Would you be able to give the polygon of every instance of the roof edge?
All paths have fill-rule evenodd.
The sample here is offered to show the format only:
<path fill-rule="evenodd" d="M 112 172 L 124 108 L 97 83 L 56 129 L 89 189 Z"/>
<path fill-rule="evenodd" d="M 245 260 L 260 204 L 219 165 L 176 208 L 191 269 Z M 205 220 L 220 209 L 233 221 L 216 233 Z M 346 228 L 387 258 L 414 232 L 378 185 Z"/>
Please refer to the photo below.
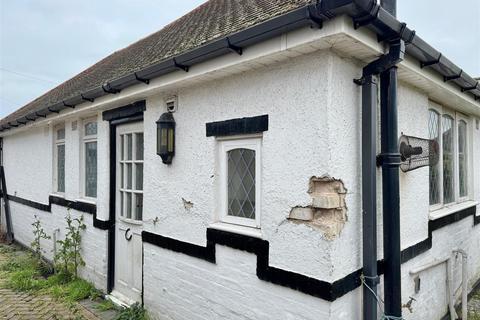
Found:
<path fill-rule="evenodd" d="M 45 118 L 52 113 L 58 113 L 62 110 L 87 102 L 91 102 L 100 97 L 110 94 L 115 94 L 126 88 L 139 83 L 144 83 L 148 85 L 151 79 L 179 70 L 188 72 L 190 67 L 201 62 L 229 53 L 234 52 L 241 55 L 244 48 L 294 29 L 306 26 L 312 26 L 321 27 L 323 21 L 330 20 L 340 15 L 346 14 L 352 18 L 355 28 L 366 27 L 375 32 L 379 42 L 388 42 L 399 38 L 405 41 L 407 53 L 420 62 L 420 68 L 430 68 L 440 74 L 445 82 L 451 82 L 457 85 L 461 91 L 476 101 L 480 99 L 480 83 L 448 59 L 417 35 L 414 30 L 409 29 L 406 24 L 399 21 L 385 10 L 374 0 L 324 0 L 316 4 L 311 4 L 294 10 L 230 35 L 210 42 L 195 49 L 171 57 L 136 72 L 131 73 L 106 83 L 99 87 L 89 89 L 79 94 L 16 119 L 0 126 L 0 132 L 25 125 L 40 118 Z"/>

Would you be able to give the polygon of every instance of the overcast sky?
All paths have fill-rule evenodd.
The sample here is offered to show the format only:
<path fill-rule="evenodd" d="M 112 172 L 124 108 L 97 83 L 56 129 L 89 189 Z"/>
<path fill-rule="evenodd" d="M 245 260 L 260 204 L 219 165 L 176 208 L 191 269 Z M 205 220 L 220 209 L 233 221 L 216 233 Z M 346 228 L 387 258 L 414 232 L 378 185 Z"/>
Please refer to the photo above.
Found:
<path fill-rule="evenodd" d="M 111 53 L 153 32 L 202 3 L 205 0 L 113 0 L 109 1 L 87 0 L 0 0 L 0 118 L 12 112 Z M 434 47 L 473 76 L 480 76 L 480 0 L 475 0 L 398 0 L 398 17 Z"/>

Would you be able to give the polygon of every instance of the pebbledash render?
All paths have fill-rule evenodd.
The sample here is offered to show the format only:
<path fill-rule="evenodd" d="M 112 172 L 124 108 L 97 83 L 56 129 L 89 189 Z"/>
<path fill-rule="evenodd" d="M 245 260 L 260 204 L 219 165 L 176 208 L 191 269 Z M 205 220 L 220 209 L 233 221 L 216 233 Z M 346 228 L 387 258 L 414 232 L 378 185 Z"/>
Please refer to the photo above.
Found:
<path fill-rule="evenodd" d="M 0 121 L 2 157 L 7 193 L 3 193 L 1 227 L 6 232 L 5 197 L 10 210 L 11 232 L 17 242 L 29 246 L 33 237 L 31 224 L 37 215 L 51 240 L 41 240 L 47 259 L 52 259 L 55 239 L 65 237 L 65 215 L 84 216 L 87 226 L 82 239 L 82 253 L 86 263 L 80 274 L 116 301 L 125 304 L 142 303 L 154 319 L 364 319 L 369 312 L 379 318 L 401 302 L 403 319 L 450 319 L 453 304 L 461 304 L 462 278 L 469 293 L 480 278 L 480 123 L 480 85 L 388 12 L 375 1 L 311 1 L 211 0 L 158 32 L 108 57 Z M 400 171 L 396 160 L 390 163 L 399 175 L 398 193 L 382 190 L 382 161 L 399 159 L 398 152 L 384 155 L 380 132 L 396 132 L 394 145 L 401 135 L 430 139 L 430 165 L 406 172 Z M 395 238 L 395 225 L 383 228 L 385 217 L 395 213 L 395 203 L 383 212 L 384 192 L 393 193 L 393 199 L 399 199 L 399 248 L 388 253 L 400 258 L 396 275 L 394 258 L 384 259 L 383 242 Z M 398 53 L 393 64 L 367 72 L 373 60 Z M 379 305 L 370 311 L 365 285 L 376 287 Z M 374 278 L 365 271 L 365 255 L 379 261 Z M 384 121 L 385 107 L 397 110 L 389 127 Z M 382 92 L 385 71 L 393 74 L 388 92 Z M 392 290 L 384 280 L 385 271 L 399 283 Z M 378 165 L 366 159 L 368 149 L 373 156 L 383 153 Z M 366 188 L 374 191 L 371 201 L 365 203 Z M 367 215 L 376 225 L 366 233 Z M 370 254 L 363 239 L 374 239 Z M 368 168 L 373 168 L 372 175 L 362 178 Z M 371 132 L 373 144 L 364 141 Z"/>

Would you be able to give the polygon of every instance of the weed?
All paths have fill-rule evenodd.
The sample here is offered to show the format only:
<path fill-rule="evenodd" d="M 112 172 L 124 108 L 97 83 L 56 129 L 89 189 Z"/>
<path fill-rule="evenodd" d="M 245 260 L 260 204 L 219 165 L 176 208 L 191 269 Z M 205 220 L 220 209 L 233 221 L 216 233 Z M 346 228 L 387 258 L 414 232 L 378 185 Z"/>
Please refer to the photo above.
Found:
<path fill-rule="evenodd" d="M 33 249 L 34 256 L 38 261 L 38 263 L 42 263 L 42 255 L 45 251 L 41 248 L 41 239 L 51 239 L 51 237 L 46 234 L 44 230 L 41 226 L 41 223 L 37 215 L 35 215 L 35 220 L 33 224 L 32 222 L 34 239 L 31 244 L 32 251 Z"/>
<path fill-rule="evenodd" d="M 146 311 L 139 303 L 134 303 L 130 308 L 126 308 L 122 309 L 116 318 L 116 320 L 148 320 L 149 318 L 146 312 Z"/>
<path fill-rule="evenodd" d="M 102 301 L 97 305 L 96 304 L 95 308 L 100 311 L 117 310 L 117 308 L 115 304 L 110 300 L 107 299 Z"/>
<path fill-rule="evenodd" d="M 57 240 L 57 243 L 61 246 L 54 258 L 56 267 L 56 273 L 62 273 L 67 277 L 74 279 L 78 278 L 78 267 L 86 265 L 80 253 L 82 233 L 86 228 L 83 216 L 79 218 L 72 218 L 69 212 L 66 217 L 67 227 L 67 233 L 64 240 Z"/>

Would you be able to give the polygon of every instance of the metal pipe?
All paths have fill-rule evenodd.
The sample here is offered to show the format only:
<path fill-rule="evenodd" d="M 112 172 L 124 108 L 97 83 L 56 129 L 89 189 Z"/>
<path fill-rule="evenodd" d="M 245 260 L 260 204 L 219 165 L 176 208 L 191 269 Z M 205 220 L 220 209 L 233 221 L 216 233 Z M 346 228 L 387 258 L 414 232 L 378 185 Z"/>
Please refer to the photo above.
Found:
<path fill-rule="evenodd" d="M 459 254 L 462 256 L 462 285 L 461 283 L 462 291 L 462 320 L 467 320 L 468 314 L 468 266 L 467 261 L 468 257 L 467 253 L 463 250 L 459 249 L 453 251 L 454 253 Z"/>
<path fill-rule="evenodd" d="M 402 317 L 401 286 L 401 259 L 400 236 L 400 205 L 399 182 L 399 166 L 401 162 L 400 155 L 398 151 L 397 94 L 397 67 L 392 67 L 380 74 L 381 84 L 381 143 L 382 153 L 380 156 L 382 168 L 383 219 L 384 263 L 385 268 L 384 273 L 384 294 L 385 312 L 387 316 Z"/>
<path fill-rule="evenodd" d="M 376 148 L 377 130 L 376 132 L 377 120 L 377 96 L 378 88 L 376 75 L 394 66 L 403 59 L 404 44 L 401 40 L 397 43 L 393 43 L 389 48 L 389 52 L 370 63 L 363 68 L 362 78 L 354 80 L 355 83 L 362 85 L 362 211 L 363 209 L 362 217 L 363 229 L 362 233 L 363 245 L 363 273 L 365 284 L 363 291 L 363 319 L 368 320 L 377 318 L 376 293 L 376 288 L 379 281 L 377 270 L 377 238 L 376 229 L 377 225 L 376 216 Z"/>
<path fill-rule="evenodd" d="M 365 279 L 366 286 L 363 287 L 363 319 L 377 319 L 377 304 L 376 297 L 378 280 L 377 265 L 377 234 L 376 230 L 377 226 L 376 193 L 376 159 L 377 117 L 377 95 L 378 89 L 376 76 L 369 75 L 365 77 L 362 87 L 362 184 L 363 246 L 363 272 Z"/>

